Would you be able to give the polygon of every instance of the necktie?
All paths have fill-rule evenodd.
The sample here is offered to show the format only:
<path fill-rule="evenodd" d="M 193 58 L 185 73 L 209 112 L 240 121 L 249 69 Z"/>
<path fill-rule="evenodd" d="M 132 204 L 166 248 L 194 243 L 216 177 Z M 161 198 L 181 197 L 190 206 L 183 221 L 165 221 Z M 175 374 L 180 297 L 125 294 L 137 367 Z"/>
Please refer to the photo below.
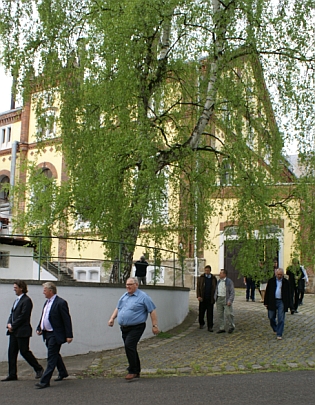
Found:
<path fill-rule="evenodd" d="M 15 309 L 19 301 L 19 298 L 17 298 L 14 303 L 13 305 L 13 309 Z"/>

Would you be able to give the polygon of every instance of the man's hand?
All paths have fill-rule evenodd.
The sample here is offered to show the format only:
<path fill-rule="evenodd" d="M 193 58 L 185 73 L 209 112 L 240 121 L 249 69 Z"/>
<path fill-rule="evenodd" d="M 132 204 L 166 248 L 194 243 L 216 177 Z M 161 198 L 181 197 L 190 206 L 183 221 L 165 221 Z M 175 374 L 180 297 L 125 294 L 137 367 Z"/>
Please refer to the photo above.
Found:
<path fill-rule="evenodd" d="M 69 345 L 73 340 L 73 338 L 67 338 L 66 340 Z"/>
<path fill-rule="evenodd" d="M 7 324 L 7 328 L 9 332 L 12 332 L 12 325 L 11 324 Z"/>
<path fill-rule="evenodd" d="M 201 297 L 197 297 L 198 301 L 201 302 L 203 301 L 203 298 Z"/>
<path fill-rule="evenodd" d="M 112 327 L 113 325 L 114 327 L 114 320 L 115 319 L 111 318 L 110 319 L 108 322 L 108 326 Z"/>

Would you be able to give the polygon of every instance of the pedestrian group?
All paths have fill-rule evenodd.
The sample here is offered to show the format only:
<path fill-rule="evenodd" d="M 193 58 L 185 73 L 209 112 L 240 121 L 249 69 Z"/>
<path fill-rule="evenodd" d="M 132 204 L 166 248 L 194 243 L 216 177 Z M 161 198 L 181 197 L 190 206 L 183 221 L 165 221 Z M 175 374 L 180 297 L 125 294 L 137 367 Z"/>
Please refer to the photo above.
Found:
<path fill-rule="evenodd" d="M 32 328 L 30 322 L 33 305 L 29 296 L 26 283 L 22 280 L 16 280 L 12 286 L 17 297 L 12 307 L 7 323 L 7 333 L 9 337 L 8 360 L 8 375 L 2 382 L 17 380 L 17 358 L 19 353 L 35 371 L 35 378 L 39 380 L 35 385 L 38 390 L 49 387 L 53 373 L 56 367 L 59 375 L 54 379 L 57 383 L 68 377 L 68 372 L 60 354 L 61 344 L 73 342 L 72 322 L 67 302 L 57 295 L 56 285 L 52 282 L 44 282 L 43 287 L 43 293 L 46 299 L 36 331 L 38 335 L 42 336 L 47 348 L 47 365 L 45 370 L 29 349 L 29 341 L 32 334 Z M 156 336 L 159 332 L 156 307 L 149 295 L 138 288 L 140 283 L 146 284 L 146 272 L 148 265 L 143 255 L 136 264 L 136 277 L 129 277 L 126 282 L 126 291 L 121 297 L 108 322 L 109 327 L 113 327 L 116 317 L 121 330 L 126 355 L 128 362 L 128 372 L 124 379 L 130 381 L 140 378 L 141 366 L 137 346 L 146 327 L 146 322 L 149 315 L 152 323 L 152 333 Z M 263 278 L 259 289 L 262 300 L 267 309 L 270 325 L 278 340 L 282 339 L 285 320 L 285 313 L 290 309 L 292 314 L 298 313 L 298 306 L 303 304 L 305 285 L 308 281 L 306 270 L 299 263 L 297 259 L 293 259 L 292 264 L 287 269 L 288 279 L 284 278 L 284 270 L 278 267 L 278 260 L 274 259 L 273 276 L 268 281 Z M 213 332 L 213 326 L 214 304 L 216 304 L 219 327 L 217 333 L 232 333 L 235 329 L 233 307 L 235 294 L 233 281 L 227 277 L 226 269 L 221 269 L 218 280 L 211 272 L 211 266 L 207 265 L 197 281 L 196 293 L 199 304 L 199 326 L 202 330 L 206 325 L 209 332 Z M 244 281 L 246 285 L 246 301 L 255 301 L 255 283 L 253 279 L 245 276 Z M 258 266 L 263 270 L 263 265 L 261 261 Z"/>

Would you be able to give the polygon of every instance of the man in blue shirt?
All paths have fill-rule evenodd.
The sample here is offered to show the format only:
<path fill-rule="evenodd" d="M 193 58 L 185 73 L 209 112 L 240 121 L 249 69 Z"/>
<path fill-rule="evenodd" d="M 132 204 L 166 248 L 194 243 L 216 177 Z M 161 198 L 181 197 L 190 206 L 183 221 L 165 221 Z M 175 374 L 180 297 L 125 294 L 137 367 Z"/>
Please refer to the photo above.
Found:
<path fill-rule="evenodd" d="M 129 278 L 126 283 L 127 292 L 119 299 L 117 306 L 107 324 L 112 327 L 117 316 L 122 333 L 122 337 L 124 342 L 126 355 L 129 362 L 128 373 L 125 379 L 129 381 L 140 377 L 141 368 L 140 361 L 137 350 L 137 345 L 145 329 L 148 314 L 150 314 L 152 325 L 152 331 L 155 335 L 159 333 L 157 322 L 156 308 L 150 297 L 145 293 L 137 288 L 139 285 L 136 277 L 134 278 Z"/>

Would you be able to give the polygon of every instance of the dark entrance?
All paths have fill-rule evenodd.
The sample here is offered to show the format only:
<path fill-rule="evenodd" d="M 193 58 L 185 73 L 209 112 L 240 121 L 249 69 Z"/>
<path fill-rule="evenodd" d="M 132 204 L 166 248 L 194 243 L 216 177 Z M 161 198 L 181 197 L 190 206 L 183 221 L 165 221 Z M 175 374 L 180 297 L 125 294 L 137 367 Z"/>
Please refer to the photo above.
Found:
<path fill-rule="evenodd" d="M 237 240 L 229 240 L 224 242 L 224 267 L 228 273 L 228 277 L 233 281 L 235 288 L 244 288 L 243 276 L 240 270 L 236 269 L 234 263 L 242 247 L 242 243 Z M 274 258 L 278 258 L 279 248 L 279 242 L 277 238 L 272 238 L 265 240 L 257 240 L 257 244 L 256 248 L 257 254 L 257 266 L 258 264 L 258 260 L 263 260 L 265 264 L 265 268 L 267 269 L 268 279 L 273 274 L 272 265 Z"/>
<path fill-rule="evenodd" d="M 243 278 L 242 276 L 234 266 L 233 261 L 235 257 L 237 257 L 238 254 L 241 248 L 241 243 L 235 240 L 236 241 L 230 241 L 224 243 L 224 268 L 227 270 L 228 276 L 233 282 L 235 287 L 238 288 L 244 288 Z"/>

